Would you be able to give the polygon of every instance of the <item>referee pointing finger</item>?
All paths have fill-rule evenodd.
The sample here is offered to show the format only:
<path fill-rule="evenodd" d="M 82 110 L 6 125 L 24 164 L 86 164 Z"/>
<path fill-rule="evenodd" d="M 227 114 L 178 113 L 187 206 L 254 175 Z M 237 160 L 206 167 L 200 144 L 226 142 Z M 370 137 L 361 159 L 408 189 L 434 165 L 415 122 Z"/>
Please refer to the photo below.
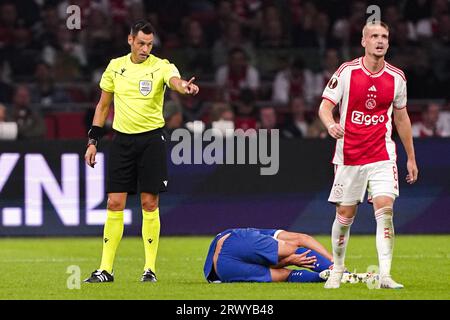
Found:
<path fill-rule="evenodd" d="M 88 134 L 88 142 L 85 157 L 86 164 L 94 168 L 98 141 L 102 135 L 102 130 L 109 111 L 110 105 L 114 97 L 114 115 L 113 128 L 115 132 L 110 149 L 107 174 L 107 217 L 104 228 L 102 261 L 99 269 L 93 272 L 86 282 L 112 282 L 114 257 L 124 229 L 123 214 L 128 194 L 135 194 L 139 185 L 143 215 L 142 234 L 145 252 L 145 260 L 144 273 L 140 281 L 156 282 L 155 265 L 159 239 L 160 227 L 158 201 L 160 192 L 166 191 L 168 180 L 167 176 L 166 147 L 162 129 L 164 125 L 163 110 L 163 100 L 166 86 L 180 94 L 195 95 L 199 92 L 198 86 L 194 84 L 194 77 L 187 81 L 182 79 L 176 66 L 151 54 L 154 36 L 154 29 L 148 21 L 140 20 L 133 25 L 128 36 L 128 43 L 132 49 L 130 54 L 111 60 L 100 80 L 101 96 L 96 108 L 92 126 Z"/>

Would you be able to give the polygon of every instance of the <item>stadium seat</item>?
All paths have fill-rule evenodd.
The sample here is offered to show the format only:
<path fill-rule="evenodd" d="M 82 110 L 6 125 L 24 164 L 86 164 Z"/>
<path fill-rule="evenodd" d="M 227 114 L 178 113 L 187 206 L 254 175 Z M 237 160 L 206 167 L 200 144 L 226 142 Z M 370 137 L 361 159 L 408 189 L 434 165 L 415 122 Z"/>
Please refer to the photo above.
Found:
<path fill-rule="evenodd" d="M 60 112 L 53 114 L 55 115 L 57 131 L 57 138 L 62 139 L 81 139 L 86 137 L 86 130 L 84 122 L 84 118 L 85 116 L 84 112 Z"/>
<path fill-rule="evenodd" d="M 80 88 L 76 87 L 67 87 L 66 90 L 70 98 L 70 101 L 77 102 L 85 102 L 89 101 L 87 97 L 85 92 Z"/>
<path fill-rule="evenodd" d="M 57 138 L 57 134 L 56 121 L 55 117 L 53 114 L 49 114 L 44 117 L 46 128 L 46 134 L 45 138 L 48 139 L 55 139 Z"/>
<path fill-rule="evenodd" d="M 214 101 L 216 97 L 216 87 L 214 83 L 210 84 L 212 83 L 200 82 L 202 83 L 199 83 L 200 88 L 201 88 L 198 95 L 198 98 L 207 101 Z"/>

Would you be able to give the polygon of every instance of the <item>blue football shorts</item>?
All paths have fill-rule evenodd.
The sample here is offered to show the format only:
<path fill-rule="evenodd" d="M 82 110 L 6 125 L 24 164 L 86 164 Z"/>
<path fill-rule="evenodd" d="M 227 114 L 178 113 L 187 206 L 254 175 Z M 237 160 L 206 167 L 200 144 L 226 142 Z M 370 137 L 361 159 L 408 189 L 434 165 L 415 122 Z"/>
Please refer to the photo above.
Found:
<path fill-rule="evenodd" d="M 230 235 L 224 242 L 218 257 L 217 266 L 217 274 L 222 282 L 272 282 L 269 266 L 278 264 L 278 241 L 273 238 L 277 230 L 275 229 L 260 229 L 248 228 L 246 229 L 236 229 L 232 231 Z"/>

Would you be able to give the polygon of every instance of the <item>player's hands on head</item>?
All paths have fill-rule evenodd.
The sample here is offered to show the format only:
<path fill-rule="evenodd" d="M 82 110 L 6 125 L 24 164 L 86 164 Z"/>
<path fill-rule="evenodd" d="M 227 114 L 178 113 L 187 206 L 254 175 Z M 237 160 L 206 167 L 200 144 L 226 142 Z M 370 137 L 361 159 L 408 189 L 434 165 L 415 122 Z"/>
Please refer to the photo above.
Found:
<path fill-rule="evenodd" d="M 198 94 L 199 90 L 199 87 L 193 83 L 195 79 L 195 77 L 193 77 L 188 81 L 183 83 L 183 87 L 185 91 L 185 94 L 190 95 L 194 95 Z"/>
<path fill-rule="evenodd" d="M 345 132 L 344 130 L 339 123 L 334 123 L 330 125 L 329 125 L 327 129 L 330 136 L 331 136 L 335 139 L 340 139 L 344 136 Z"/>
<path fill-rule="evenodd" d="M 87 165 L 93 168 L 97 162 L 95 161 L 95 157 L 97 152 L 97 148 L 93 145 L 89 145 L 87 148 L 85 155 L 85 161 Z"/>
<path fill-rule="evenodd" d="M 406 179 L 407 183 L 412 184 L 416 182 L 418 178 L 418 170 L 417 165 L 415 160 L 412 159 L 407 161 L 407 167 L 408 173 L 406 177 Z"/>

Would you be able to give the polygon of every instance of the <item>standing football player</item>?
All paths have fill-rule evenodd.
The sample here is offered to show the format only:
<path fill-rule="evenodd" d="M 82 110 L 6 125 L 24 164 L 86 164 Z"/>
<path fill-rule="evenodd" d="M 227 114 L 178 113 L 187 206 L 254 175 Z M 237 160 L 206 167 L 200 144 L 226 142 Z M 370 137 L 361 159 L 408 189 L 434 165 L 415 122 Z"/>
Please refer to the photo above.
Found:
<path fill-rule="evenodd" d="M 365 55 L 352 61 L 342 64 L 329 81 L 323 93 L 319 116 L 331 136 L 337 140 L 333 163 L 335 167 L 335 177 L 328 201 L 336 204 L 336 215 L 331 232 L 334 266 L 330 276 L 325 284 L 325 288 L 339 288 L 344 269 L 345 253 L 352 224 L 357 211 L 357 205 L 363 201 L 367 188 L 369 200 L 373 203 L 376 224 L 376 245 L 378 253 L 380 279 L 379 288 L 399 289 L 404 287 L 391 278 L 391 265 L 394 242 L 393 209 L 394 201 L 399 194 L 399 187 L 396 160 L 396 147 L 392 137 L 392 118 L 407 154 L 407 183 L 412 184 L 417 181 L 418 175 L 412 136 L 411 123 L 406 109 L 407 99 L 406 80 L 403 72 L 385 61 L 385 57 L 389 44 L 389 28 L 385 23 L 378 21 L 366 24 L 363 29 L 361 43 L 365 50 Z M 340 119 L 337 124 L 333 118 L 332 110 L 339 103 Z"/>

